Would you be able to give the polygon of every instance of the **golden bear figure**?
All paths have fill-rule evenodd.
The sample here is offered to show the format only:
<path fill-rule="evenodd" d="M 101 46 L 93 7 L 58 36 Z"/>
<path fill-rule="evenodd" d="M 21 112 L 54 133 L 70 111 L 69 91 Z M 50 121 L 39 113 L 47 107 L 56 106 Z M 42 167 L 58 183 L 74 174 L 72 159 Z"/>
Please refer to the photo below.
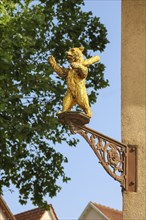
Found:
<path fill-rule="evenodd" d="M 72 107 L 76 104 L 78 104 L 83 110 L 88 117 L 92 117 L 92 111 L 90 107 L 87 93 L 86 88 L 86 80 L 88 73 L 88 66 L 100 60 L 100 56 L 94 56 L 88 59 L 84 60 L 83 52 L 84 48 L 84 47 L 80 46 L 82 47 L 76 48 L 78 47 L 69 49 L 70 50 L 66 52 L 67 58 L 70 64 L 70 68 L 61 68 L 57 63 L 54 57 L 50 56 L 48 60 L 50 64 L 56 73 L 61 77 L 66 77 L 67 85 L 67 91 L 63 99 L 63 108 L 61 112 L 58 113 L 61 113 L 66 111 L 70 111 Z"/>

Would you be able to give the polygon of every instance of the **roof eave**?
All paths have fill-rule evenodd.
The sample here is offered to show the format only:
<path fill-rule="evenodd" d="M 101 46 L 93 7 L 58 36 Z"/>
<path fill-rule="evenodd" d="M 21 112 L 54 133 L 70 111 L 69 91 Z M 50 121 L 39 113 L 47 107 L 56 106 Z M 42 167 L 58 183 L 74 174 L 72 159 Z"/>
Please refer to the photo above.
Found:
<path fill-rule="evenodd" d="M 9 208 L 8 207 L 6 203 L 2 197 L 1 195 L 0 198 L 0 204 L 2 208 L 2 210 L 6 211 L 3 213 L 8 217 L 6 218 L 10 218 L 12 220 L 16 220 L 16 219 Z"/>

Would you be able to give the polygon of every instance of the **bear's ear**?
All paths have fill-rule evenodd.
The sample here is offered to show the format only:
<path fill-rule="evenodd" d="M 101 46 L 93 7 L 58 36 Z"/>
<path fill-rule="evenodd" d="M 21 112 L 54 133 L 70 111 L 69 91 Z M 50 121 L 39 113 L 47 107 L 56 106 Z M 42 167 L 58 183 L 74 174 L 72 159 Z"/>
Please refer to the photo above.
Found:
<path fill-rule="evenodd" d="M 79 48 L 82 53 L 84 51 L 84 47 L 82 46 L 79 47 Z"/>

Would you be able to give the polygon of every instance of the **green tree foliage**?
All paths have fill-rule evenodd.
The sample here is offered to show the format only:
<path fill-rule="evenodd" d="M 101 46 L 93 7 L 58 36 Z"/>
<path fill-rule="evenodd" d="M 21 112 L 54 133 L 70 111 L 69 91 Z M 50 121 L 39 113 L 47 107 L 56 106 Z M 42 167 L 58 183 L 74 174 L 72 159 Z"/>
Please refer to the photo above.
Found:
<path fill-rule="evenodd" d="M 44 196 L 54 197 L 61 188 L 57 181 L 60 180 L 66 182 L 70 179 L 65 175 L 63 165 L 67 162 L 67 158 L 55 150 L 55 144 L 66 142 L 71 146 L 75 146 L 78 141 L 71 137 L 67 129 L 57 122 L 56 114 L 61 108 L 61 103 L 66 89 L 65 82 L 59 79 L 52 70 L 48 63 L 47 59 L 50 54 L 54 55 L 60 64 L 66 63 L 65 52 L 71 47 L 84 45 L 86 58 L 95 51 L 103 52 L 108 41 L 106 37 L 107 33 L 106 28 L 100 22 L 99 18 L 93 16 L 91 12 L 83 12 L 81 7 L 85 4 L 83 0 L 41 0 L 37 1 L 29 0 L 4 0 L 0 2 L 0 193 L 3 193 L 3 187 L 10 188 L 12 183 L 19 191 L 21 204 L 26 203 L 29 198 L 33 203 L 42 207 L 46 204 L 44 200 Z M 104 78 L 103 74 L 105 66 L 100 63 L 90 67 L 87 85 L 89 89 L 90 104 L 95 103 L 98 94 L 97 90 L 105 87 L 109 84 Z"/>

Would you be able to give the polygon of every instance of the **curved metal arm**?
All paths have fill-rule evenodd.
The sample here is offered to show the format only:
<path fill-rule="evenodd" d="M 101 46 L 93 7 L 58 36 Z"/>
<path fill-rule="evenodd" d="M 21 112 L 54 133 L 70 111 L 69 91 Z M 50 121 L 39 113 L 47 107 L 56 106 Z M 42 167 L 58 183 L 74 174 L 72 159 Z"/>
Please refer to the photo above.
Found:
<path fill-rule="evenodd" d="M 107 172 L 107 173 L 121 184 L 123 190 L 134 192 L 136 192 L 137 188 L 137 175 L 136 164 L 137 156 L 136 158 L 137 153 L 136 146 L 132 145 L 126 145 L 113 139 L 87 127 L 84 125 L 89 123 L 90 119 L 88 116 L 79 112 L 64 112 L 60 114 L 58 114 L 59 121 L 64 124 L 68 125 L 72 133 L 77 133 L 79 134 L 85 139 L 96 155 L 98 157 L 99 161 Z"/>
<path fill-rule="evenodd" d="M 85 126 L 80 126 L 76 124 L 72 124 L 71 126 L 71 130 L 79 134 L 85 139 L 96 155 L 98 157 L 99 161 L 102 165 L 109 175 L 119 182 L 124 189 L 125 187 L 125 176 L 124 169 L 126 157 L 126 152 L 127 146 L 98 132 L 91 129 Z"/>

